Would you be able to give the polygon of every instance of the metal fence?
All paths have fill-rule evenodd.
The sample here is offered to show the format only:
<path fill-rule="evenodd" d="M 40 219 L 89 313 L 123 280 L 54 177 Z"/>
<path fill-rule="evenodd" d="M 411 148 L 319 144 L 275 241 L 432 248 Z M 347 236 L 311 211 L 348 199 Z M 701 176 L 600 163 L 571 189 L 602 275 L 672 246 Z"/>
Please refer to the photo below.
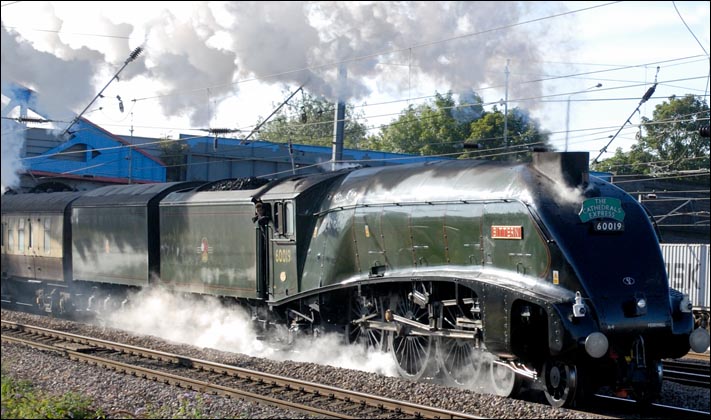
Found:
<path fill-rule="evenodd" d="M 709 252 L 711 247 L 707 244 L 661 244 L 661 247 L 669 280 L 670 286 L 675 289 L 688 294 L 692 304 L 696 307 L 709 308 L 710 304 L 709 291 L 710 263 Z"/>

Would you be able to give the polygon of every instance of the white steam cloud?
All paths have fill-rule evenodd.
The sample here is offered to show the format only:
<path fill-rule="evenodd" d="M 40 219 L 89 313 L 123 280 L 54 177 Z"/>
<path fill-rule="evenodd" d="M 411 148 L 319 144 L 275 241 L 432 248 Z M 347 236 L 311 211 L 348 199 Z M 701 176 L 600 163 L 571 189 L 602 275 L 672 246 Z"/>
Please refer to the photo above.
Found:
<path fill-rule="evenodd" d="M 225 306 L 218 299 L 208 296 L 190 296 L 174 293 L 158 288 L 142 290 L 129 297 L 130 303 L 115 312 L 104 314 L 101 320 L 105 326 L 162 338 L 169 341 L 274 360 L 313 363 L 374 373 L 395 378 L 399 375 L 392 353 L 372 350 L 360 345 L 346 345 L 342 334 L 329 333 L 316 337 L 305 334 L 298 334 L 293 341 L 289 340 L 285 325 L 278 325 L 265 332 L 256 330 L 248 312 L 235 305 Z M 439 371 L 432 372 L 433 376 L 427 377 L 422 380 L 484 393 L 507 396 L 508 386 L 513 386 L 513 372 L 505 368 L 493 368 L 494 357 L 489 352 L 474 350 L 472 366 L 453 373 L 457 378 L 450 377 Z"/>
<path fill-rule="evenodd" d="M 262 338 L 254 328 L 249 314 L 237 306 L 224 306 L 215 298 L 207 296 L 199 300 L 174 294 L 158 289 L 150 289 L 140 292 L 132 297 L 130 306 L 108 315 L 105 320 L 109 326 L 142 334 L 160 337 L 171 341 L 280 361 L 289 360 L 300 362 L 309 362 L 376 373 L 388 376 L 397 376 L 393 359 L 389 354 L 367 350 L 360 346 L 345 345 L 343 336 L 336 334 L 328 334 L 315 338 L 302 338 L 289 346 L 274 346 L 280 338 L 285 340 L 286 331 L 276 329 L 267 336 Z"/>
<path fill-rule="evenodd" d="M 485 84 L 502 86 L 504 79 L 504 67 L 507 59 L 530 75 L 538 73 L 543 46 L 534 25 L 515 26 L 528 4 L 524 2 L 324 2 L 230 2 L 224 3 L 196 2 L 185 18 L 166 10 L 141 24 L 113 23 L 105 16 L 94 22 L 94 32 L 107 38 L 91 38 L 93 48 L 66 43 L 60 36 L 65 25 L 49 5 L 44 12 L 49 16 L 44 24 L 59 33 L 48 32 L 36 47 L 25 41 L 14 30 L 2 29 L 2 77 L 26 85 L 72 109 L 87 103 L 106 80 L 101 73 L 117 69 L 136 46 L 144 46 L 146 58 L 131 64 L 121 76 L 123 82 L 140 76 L 155 84 L 162 95 L 161 106 L 171 115 L 182 112 L 191 116 L 195 124 L 208 122 L 201 103 L 187 93 L 209 88 L 214 95 L 235 95 L 237 88 L 236 81 L 256 77 L 268 83 L 308 83 L 306 87 L 312 93 L 334 98 L 338 63 L 343 63 L 348 73 L 347 97 L 358 99 L 371 92 L 365 80 L 375 77 L 392 86 L 393 91 L 406 90 L 408 81 L 402 77 L 401 66 L 409 66 L 413 72 L 429 76 L 456 91 L 467 91 Z M 541 89 L 535 84 L 518 85 L 516 73 L 511 72 L 511 95 L 525 95 Z M 104 14 L 112 14 L 108 6 Z"/>
<path fill-rule="evenodd" d="M 24 136 L 18 131 L 16 126 L 8 121 L 3 119 L 1 124 L 2 130 L 2 141 L 1 145 L 2 163 L 0 169 L 1 174 L 0 189 L 0 195 L 5 193 L 8 188 L 19 185 L 19 179 L 18 172 L 24 168 L 21 161 L 15 158 L 6 160 L 4 156 L 20 156 L 22 147 L 24 142 Z"/>
<path fill-rule="evenodd" d="M 41 105 L 49 118 L 69 121 L 89 103 L 94 96 L 124 63 L 132 50 L 141 45 L 145 53 L 126 67 L 119 80 L 123 84 L 135 84 L 144 97 L 123 99 L 148 99 L 151 106 L 158 103 L 166 117 L 188 117 L 195 128 L 209 125 L 210 111 L 205 96 L 216 105 L 239 94 L 240 81 L 257 79 L 270 84 L 306 84 L 304 89 L 332 100 L 339 95 L 350 101 L 361 99 L 371 93 L 373 82 L 386 93 L 402 96 L 418 78 L 435 81 L 443 89 L 464 92 L 490 87 L 502 88 L 506 82 L 504 67 L 510 59 L 509 94 L 515 97 L 538 96 L 542 87 L 535 83 L 517 83 L 528 74 L 541 74 L 543 38 L 560 48 L 561 33 L 544 33 L 547 25 L 516 25 L 530 4 L 521 2 L 261 2 L 195 2 L 158 12 L 141 7 L 132 11 L 129 5 L 102 6 L 99 17 L 83 18 L 85 4 L 61 13 L 47 4 L 33 23 L 49 31 L 34 33 L 30 43 L 4 21 L 19 12 L 3 9 L 2 48 L 2 80 L 15 82 L 38 92 L 46 103 Z M 347 85 L 344 92 L 336 91 L 339 64 L 347 71 Z M 82 32 L 98 36 L 72 36 L 75 24 L 81 24 Z M 17 159 L 13 145 L 2 158 Z M 551 15 L 560 5 L 545 5 Z M 12 6 L 15 10 L 29 6 L 19 3 Z M 14 141 L 3 134 L 3 143 Z"/>

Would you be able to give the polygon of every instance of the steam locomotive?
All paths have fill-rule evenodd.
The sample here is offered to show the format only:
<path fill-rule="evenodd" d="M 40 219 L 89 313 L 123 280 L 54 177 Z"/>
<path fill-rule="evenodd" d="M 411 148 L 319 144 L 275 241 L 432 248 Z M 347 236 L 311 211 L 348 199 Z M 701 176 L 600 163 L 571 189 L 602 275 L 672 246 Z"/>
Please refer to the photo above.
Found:
<path fill-rule="evenodd" d="M 92 191 L 2 196 L 2 300 L 29 303 L 46 312 L 94 311 L 119 306 L 134 290 L 158 286 L 183 293 L 217 296 L 225 302 L 245 306 L 259 326 L 285 325 L 294 336 L 340 332 L 348 342 L 392 353 L 401 376 L 418 381 L 436 374 L 464 387 L 477 377 L 489 376 L 498 395 L 512 396 L 524 382 L 542 389 L 549 403 L 557 407 L 574 405 L 603 386 L 628 392 L 641 401 L 654 401 L 662 387 L 661 359 L 684 356 L 689 350 L 704 351 L 709 343 L 708 332 L 694 326 L 689 297 L 669 287 L 658 239 L 646 211 L 627 193 L 588 173 L 588 153 L 539 152 L 530 163 L 454 160 L 350 170 L 291 177 L 265 182 L 241 182 L 238 189 L 225 188 L 223 184 L 175 183 L 102 187 Z"/>

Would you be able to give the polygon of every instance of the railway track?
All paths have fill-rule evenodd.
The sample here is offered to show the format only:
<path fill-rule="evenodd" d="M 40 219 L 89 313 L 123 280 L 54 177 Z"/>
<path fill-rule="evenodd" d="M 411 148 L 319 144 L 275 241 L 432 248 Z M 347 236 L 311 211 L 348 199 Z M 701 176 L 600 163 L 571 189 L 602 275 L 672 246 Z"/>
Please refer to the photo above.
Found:
<path fill-rule="evenodd" d="M 131 375 L 196 391 L 248 400 L 309 414 L 334 418 L 364 417 L 369 418 L 481 418 L 476 416 L 436 409 L 440 412 L 427 412 L 420 406 L 407 403 L 410 407 L 402 407 L 399 402 L 325 386 L 257 372 L 181 356 L 92 338 L 9 322 L 2 320 L 2 341 L 30 341 L 31 346 L 58 352 L 73 360 L 77 360 Z M 599 417 L 624 418 L 638 418 L 641 408 L 629 399 L 618 399 L 608 396 L 599 396 L 605 399 L 594 405 Z M 656 404 L 648 411 L 650 418 L 708 418 L 709 413 Z M 705 366 L 708 373 L 708 366 L 696 361 L 695 366 Z M 665 372 L 665 379 L 670 381 L 669 374 Z M 352 395 L 338 394 L 340 390 Z M 368 401 L 371 396 L 377 399 Z M 708 379 L 704 387 L 708 388 Z"/>
<path fill-rule="evenodd" d="M 711 388 L 711 377 L 708 363 L 699 363 L 691 361 L 677 360 L 666 360 L 662 362 L 663 368 L 663 379 L 679 383 L 685 385 L 700 387 Z"/>
<path fill-rule="evenodd" d="M 187 357 L 43 328 L 2 321 L 2 341 L 21 343 L 37 348 L 60 353 L 72 360 L 80 361 L 119 372 L 192 390 L 267 404 L 307 414 L 332 418 L 460 418 L 478 419 L 483 417 L 415 404 L 290 378 Z"/>
<path fill-rule="evenodd" d="M 612 412 L 616 418 L 623 418 L 630 416 L 633 418 L 638 418 L 661 419 L 709 419 L 710 412 L 695 410 L 655 403 L 647 405 L 641 405 L 635 400 L 605 395 L 595 394 L 596 404 L 597 408 L 593 411 L 606 415 L 611 415 Z"/>

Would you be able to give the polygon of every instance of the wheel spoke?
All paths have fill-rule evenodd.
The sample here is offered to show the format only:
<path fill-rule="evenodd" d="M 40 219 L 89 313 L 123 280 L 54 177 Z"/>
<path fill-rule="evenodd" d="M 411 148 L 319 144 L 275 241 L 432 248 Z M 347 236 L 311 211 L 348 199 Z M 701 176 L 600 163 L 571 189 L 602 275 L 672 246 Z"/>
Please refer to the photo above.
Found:
<path fill-rule="evenodd" d="M 357 343 L 369 350 L 383 351 L 384 340 L 382 331 L 365 327 L 360 323 L 352 322 L 362 318 L 377 314 L 376 320 L 382 320 L 382 315 L 377 301 L 371 297 L 365 297 L 354 294 L 350 300 L 350 317 L 353 321 L 347 325 L 347 330 L 346 337 L 348 344 L 352 344 Z"/>
<path fill-rule="evenodd" d="M 437 342 L 437 357 L 441 372 L 448 381 L 458 385 L 469 383 L 479 378 L 481 365 L 480 358 L 481 351 L 475 348 L 475 343 L 473 339 L 468 339 L 440 337 Z M 464 304 L 464 300 L 460 300 L 456 305 L 443 306 L 442 323 L 442 328 L 461 330 L 463 329 L 457 326 L 457 318 L 466 318 L 473 321 L 473 317 L 469 307 Z M 460 296 L 466 296 L 468 301 L 474 301 L 475 296 L 471 292 L 460 288 Z"/>
<path fill-rule="evenodd" d="M 401 376 L 414 380 L 418 380 L 429 373 L 436 364 L 434 338 L 427 336 L 410 335 L 409 330 L 406 326 L 400 332 L 387 334 L 390 351 L 397 363 L 396 366 Z M 395 303 L 393 313 L 422 324 L 429 324 L 429 314 L 427 308 L 422 308 L 409 300 L 406 293 L 402 293 L 393 297 Z"/>

